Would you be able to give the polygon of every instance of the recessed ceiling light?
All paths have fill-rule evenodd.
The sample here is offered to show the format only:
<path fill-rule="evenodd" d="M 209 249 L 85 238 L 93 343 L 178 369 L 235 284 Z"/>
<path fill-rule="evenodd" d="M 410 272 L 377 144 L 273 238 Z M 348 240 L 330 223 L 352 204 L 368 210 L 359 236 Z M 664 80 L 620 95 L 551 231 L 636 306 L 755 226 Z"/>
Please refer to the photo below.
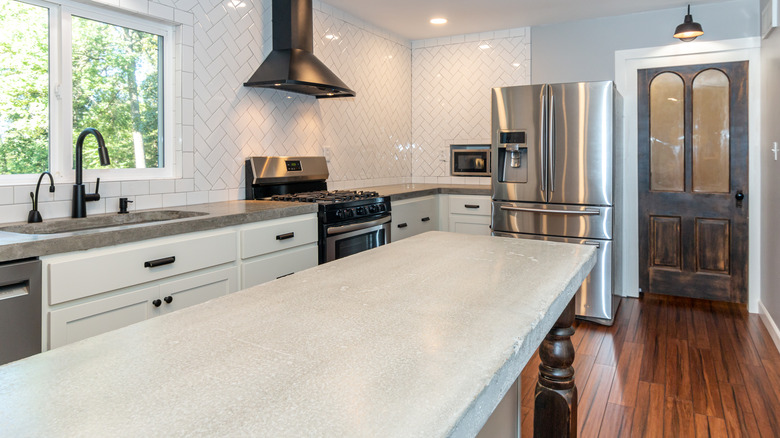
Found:
<path fill-rule="evenodd" d="M 326 36 L 325 34 L 325 38 L 331 40 L 335 40 L 339 39 L 339 37 L 335 35 L 331 34 L 327 34 Z"/>
<path fill-rule="evenodd" d="M 431 24 L 441 25 L 447 23 L 447 19 L 445 18 L 432 18 L 430 21 Z"/>
<path fill-rule="evenodd" d="M 479 47 L 480 49 L 485 50 L 491 48 L 490 44 L 486 43 L 482 43 L 484 44 L 480 44 Z"/>
<path fill-rule="evenodd" d="M 513 63 L 511 65 L 516 68 L 520 67 L 521 64 L 517 62 Z"/>

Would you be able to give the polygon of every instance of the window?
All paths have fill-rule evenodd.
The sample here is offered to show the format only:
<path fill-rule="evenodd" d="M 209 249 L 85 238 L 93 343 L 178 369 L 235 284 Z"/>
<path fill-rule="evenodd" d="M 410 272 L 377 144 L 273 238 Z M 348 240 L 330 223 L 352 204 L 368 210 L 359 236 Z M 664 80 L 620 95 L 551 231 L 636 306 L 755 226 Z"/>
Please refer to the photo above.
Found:
<path fill-rule="evenodd" d="M 91 175 L 112 179 L 135 179 L 173 176 L 172 155 L 172 105 L 165 103 L 172 102 L 171 58 L 173 29 L 169 26 L 73 3 L 56 4 L 34 0 L 0 0 L 0 183 L 29 182 L 32 176 L 49 169 L 61 180 L 73 180 L 74 142 L 81 130 L 87 127 L 97 128 L 103 134 L 111 159 L 111 166 L 100 167 L 94 138 L 89 136 L 84 146 L 83 163 L 84 169 L 95 169 Z"/>

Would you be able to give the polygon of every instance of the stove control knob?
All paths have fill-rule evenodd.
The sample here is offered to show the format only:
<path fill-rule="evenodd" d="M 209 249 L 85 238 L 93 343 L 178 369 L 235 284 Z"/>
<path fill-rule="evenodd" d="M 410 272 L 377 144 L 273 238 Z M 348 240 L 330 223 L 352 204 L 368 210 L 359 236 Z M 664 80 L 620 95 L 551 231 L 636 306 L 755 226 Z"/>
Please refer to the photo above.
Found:
<path fill-rule="evenodd" d="M 341 219 L 342 219 L 345 217 L 345 213 L 344 210 L 338 210 L 335 212 L 336 218 Z"/>
<path fill-rule="evenodd" d="M 369 213 L 371 213 L 372 214 L 377 212 L 378 210 L 378 206 L 376 205 L 370 205 L 368 208 Z"/>
<path fill-rule="evenodd" d="M 346 212 L 346 216 L 347 218 L 351 218 L 354 217 L 355 213 L 353 209 L 347 209 Z"/>
<path fill-rule="evenodd" d="M 364 207 L 357 207 L 356 209 L 356 213 L 358 216 L 365 215 L 366 213 L 366 208 Z"/>
<path fill-rule="evenodd" d="M 377 207 L 379 212 L 383 212 L 386 211 L 386 206 L 383 204 L 378 204 Z"/>

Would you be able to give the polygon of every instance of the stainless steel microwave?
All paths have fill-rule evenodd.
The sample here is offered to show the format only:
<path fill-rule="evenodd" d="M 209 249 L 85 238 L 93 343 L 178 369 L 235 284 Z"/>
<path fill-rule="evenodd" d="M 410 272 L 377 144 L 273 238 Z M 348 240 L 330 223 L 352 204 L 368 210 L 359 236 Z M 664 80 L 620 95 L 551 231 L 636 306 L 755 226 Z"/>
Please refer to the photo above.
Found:
<path fill-rule="evenodd" d="M 491 145 L 487 144 L 477 144 L 475 145 L 451 145 L 450 168 L 452 176 L 491 176 L 491 166 L 490 162 L 491 156 Z"/>

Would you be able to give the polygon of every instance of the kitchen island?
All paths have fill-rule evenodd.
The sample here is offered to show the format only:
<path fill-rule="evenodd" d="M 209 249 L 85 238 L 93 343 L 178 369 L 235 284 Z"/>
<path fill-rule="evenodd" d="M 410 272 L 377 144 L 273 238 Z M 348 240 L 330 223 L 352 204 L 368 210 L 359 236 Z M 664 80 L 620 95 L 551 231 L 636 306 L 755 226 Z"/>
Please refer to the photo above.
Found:
<path fill-rule="evenodd" d="M 430 232 L 300 272 L 290 276 L 0 367 L 0 436 L 10 436 L 473 436 L 478 432 L 543 339 L 567 307 L 596 260 L 593 247 L 547 242 Z"/>

